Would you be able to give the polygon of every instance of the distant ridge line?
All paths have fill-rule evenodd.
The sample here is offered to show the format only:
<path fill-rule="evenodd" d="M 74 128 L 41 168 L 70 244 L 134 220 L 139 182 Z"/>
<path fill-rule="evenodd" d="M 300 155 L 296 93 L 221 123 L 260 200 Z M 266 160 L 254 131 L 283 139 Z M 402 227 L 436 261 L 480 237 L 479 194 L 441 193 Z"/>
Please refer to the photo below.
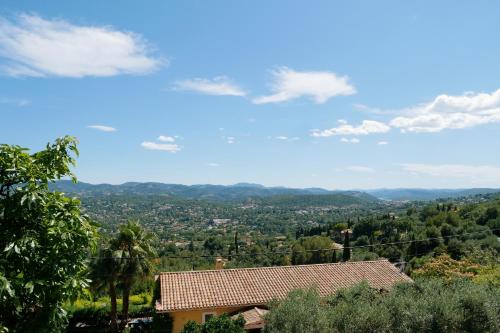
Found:
<path fill-rule="evenodd" d="M 344 200 L 348 198 L 352 198 L 353 203 L 371 202 L 380 200 L 401 201 L 429 201 L 438 199 L 455 198 L 489 194 L 500 193 L 500 189 L 490 188 L 448 189 L 429 189 L 407 188 L 359 190 L 329 190 L 321 188 L 307 188 L 267 187 L 261 184 L 247 183 L 240 183 L 229 185 L 198 184 L 194 185 L 172 184 L 157 182 L 127 182 L 119 185 L 105 184 L 93 184 L 82 182 L 74 183 L 69 180 L 62 180 L 50 185 L 53 189 L 82 196 L 115 195 L 154 195 L 171 196 L 188 199 L 202 199 L 222 201 L 237 201 L 262 198 L 294 196 L 330 196 Z"/>

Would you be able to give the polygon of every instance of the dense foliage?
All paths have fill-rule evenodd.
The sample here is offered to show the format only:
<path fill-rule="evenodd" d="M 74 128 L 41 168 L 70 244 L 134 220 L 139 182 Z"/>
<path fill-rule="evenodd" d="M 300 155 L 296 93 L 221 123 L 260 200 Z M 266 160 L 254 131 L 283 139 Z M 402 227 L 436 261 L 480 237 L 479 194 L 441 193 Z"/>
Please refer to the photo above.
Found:
<path fill-rule="evenodd" d="M 151 278 L 153 271 L 152 264 L 150 258 L 155 256 L 156 252 L 153 247 L 153 235 L 145 231 L 137 221 L 131 221 L 126 224 L 121 225 L 118 232 L 100 252 L 99 256 L 92 267 L 92 277 L 94 281 L 94 286 L 107 288 L 111 304 L 110 313 L 110 331 L 121 331 L 124 329 L 129 317 L 130 296 L 133 287 L 139 281 Z M 122 306 L 121 325 L 118 327 L 117 308 L 117 285 L 122 292 L 123 301 Z"/>
<path fill-rule="evenodd" d="M 446 283 L 441 280 L 428 279 L 395 286 L 392 290 L 383 292 L 372 289 L 365 283 L 340 291 L 335 295 L 322 300 L 315 289 L 293 291 L 284 301 L 272 303 L 267 318 L 266 332 L 272 333 L 277 332 L 306 333 L 335 332 L 343 333 L 352 332 L 475 332 L 498 332 L 500 328 L 500 290 L 484 284 L 476 284 L 468 280 L 456 280 Z"/>
<path fill-rule="evenodd" d="M 383 257 L 407 267 L 407 272 L 419 267 L 432 257 L 447 253 L 455 260 L 465 259 L 474 252 L 488 250 L 498 253 L 500 244 L 496 239 L 500 229 L 500 202 L 496 194 L 490 194 L 432 202 L 398 202 L 374 201 L 359 195 L 353 198 L 364 203 L 341 204 L 339 197 L 334 195 L 263 197 L 244 202 L 192 200 L 161 194 L 140 195 L 124 190 L 92 196 L 88 191 L 81 196 L 87 213 L 101 223 L 103 233 L 109 234 L 117 230 L 118 225 L 132 218 L 140 220 L 141 225 L 158 236 L 157 248 L 159 257 L 155 262 L 157 269 L 167 271 L 213 268 L 215 257 L 224 257 L 227 261 L 226 267 L 244 267 L 331 262 L 346 260 L 370 260 Z M 352 229 L 347 253 L 337 245 L 345 245 L 346 240 L 342 230 Z"/>
<path fill-rule="evenodd" d="M 95 231 L 87 216 L 80 213 L 80 203 L 77 199 L 67 198 L 63 194 L 49 190 L 48 183 L 66 176 L 73 177 L 69 167 L 75 163 L 71 153 L 77 153 L 75 138 L 65 137 L 56 140 L 54 144 L 47 145 L 46 149 L 30 155 L 28 150 L 18 146 L 0 145 L 0 325 L 14 332 L 58 332 L 66 325 L 66 313 L 63 308 L 63 302 L 70 298 L 75 298 L 82 289 L 88 285 L 86 260 L 95 244 Z"/>
<path fill-rule="evenodd" d="M 151 261 L 157 271 L 170 271 L 213 268 L 216 256 L 224 258 L 226 268 L 319 263 L 353 260 L 369 260 L 385 257 L 397 264 L 413 277 L 434 277 L 452 280 L 457 277 L 466 278 L 498 288 L 500 265 L 498 253 L 500 244 L 497 239 L 500 204 L 499 196 L 491 194 L 449 201 L 375 204 L 369 207 L 349 206 L 344 207 L 320 206 L 269 205 L 273 198 L 264 198 L 251 204 L 219 203 L 155 196 L 144 197 L 124 196 L 104 196 L 85 199 L 87 211 L 103 223 L 103 234 L 109 234 L 126 218 L 140 218 L 142 227 L 159 235 L 154 247 L 158 249 L 158 258 Z M 301 318 L 301 325 L 308 322 Z M 317 325 L 328 323 L 319 321 Z"/>
<path fill-rule="evenodd" d="M 244 327 L 245 321 L 242 316 L 240 316 L 234 320 L 226 314 L 220 316 L 216 316 L 212 317 L 203 324 L 199 324 L 193 321 L 188 321 L 182 331 L 182 333 L 218 333 L 222 332 L 227 333 L 245 333 Z"/>

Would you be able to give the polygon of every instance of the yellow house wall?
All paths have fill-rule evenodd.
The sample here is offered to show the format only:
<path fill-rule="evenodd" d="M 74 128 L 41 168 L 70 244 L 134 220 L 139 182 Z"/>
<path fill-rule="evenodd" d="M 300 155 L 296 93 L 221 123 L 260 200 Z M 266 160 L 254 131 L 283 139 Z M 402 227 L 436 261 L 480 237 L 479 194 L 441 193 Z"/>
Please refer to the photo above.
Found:
<path fill-rule="evenodd" d="M 239 311 L 246 308 L 238 307 L 227 307 L 223 308 L 210 308 L 197 310 L 176 312 L 170 312 L 169 314 L 173 321 L 173 333 L 180 333 L 186 323 L 190 320 L 196 321 L 198 323 L 202 324 L 202 319 L 203 313 L 210 312 L 214 312 L 219 315 L 226 313 L 230 313 Z"/>

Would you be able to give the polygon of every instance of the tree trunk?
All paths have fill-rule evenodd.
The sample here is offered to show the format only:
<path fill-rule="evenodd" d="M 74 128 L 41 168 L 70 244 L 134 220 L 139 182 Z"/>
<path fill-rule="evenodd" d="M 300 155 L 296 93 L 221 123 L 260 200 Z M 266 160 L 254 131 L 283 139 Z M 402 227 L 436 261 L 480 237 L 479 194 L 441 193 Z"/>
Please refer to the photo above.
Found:
<path fill-rule="evenodd" d="M 123 332 L 123 330 L 128 322 L 129 308 L 129 300 L 131 285 L 125 282 L 123 291 L 122 308 L 122 314 L 121 329 Z"/>
<path fill-rule="evenodd" d="M 109 293 L 111 301 L 111 307 L 110 318 L 111 316 L 110 328 L 112 332 L 116 332 L 118 331 L 117 320 L 117 300 L 116 289 L 114 281 L 110 281 L 109 284 Z"/>

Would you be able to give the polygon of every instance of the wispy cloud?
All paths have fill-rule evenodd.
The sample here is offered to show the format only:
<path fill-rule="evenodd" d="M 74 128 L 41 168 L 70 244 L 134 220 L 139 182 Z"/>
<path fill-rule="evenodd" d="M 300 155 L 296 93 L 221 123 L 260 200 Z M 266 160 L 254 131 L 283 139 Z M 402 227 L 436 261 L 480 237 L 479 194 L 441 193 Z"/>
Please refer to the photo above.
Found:
<path fill-rule="evenodd" d="M 443 178 L 457 178 L 474 181 L 480 181 L 484 183 L 491 182 L 500 183 L 500 167 L 488 165 L 473 165 L 451 164 L 401 164 L 404 170 L 411 173 Z"/>
<path fill-rule="evenodd" d="M 204 94 L 211 95 L 216 95 L 221 96 L 225 95 L 232 96 L 245 96 L 246 92 L 241 88 L 232 82 L 228 77 L 224 76 L 220 76 L 212 79 L 198 78 L 192 79 L 182 80 L 175 82 L 174 87 L 175 90 L 192 91 Z"/>
<path fill-rule="evenodd" d="M 2 65 L 2 71 L 6 74 L 12 76 L 22 76 L 43 77 L 56 76 L 63 77 L 110 76 L 121 74 L 143 74 L 152 72 L 167 62 L 150 55 L 151 49 L 141 36 L 132 32 L 120 31 L 108 26 L 90 26 L 76 25 L 60 19 L 47 19 L 34 15 L 24 14 L 17 16 L 13 21 L 0 17 L 0 56 L 7 60 Z"/>
<path fill-rule="evenodd" d="M 346 168 L 346 170 L 359 173 L 374 173 L 375 171 L 375 170 L 369 167 L 364 166 L 360 166 L 354 165 L 356 166 L 350 166 Z"/>
<path fill-rule="evenodd" d="M 208 165 L 206 166 L 215 167 L 219 167 L 220 165 L 219 163 L 211 162 L 206 164 Z"/>
<path fill-rule="evenodd" d="M 351 139 L 347 138 L 344 137 L 340 139 L 340 142 L 344 143 L 357 144 L 361 141 L 357 138 L 349 138 Z"/>
<path fill-rule="evenodd" d="M 285 141 L 296 141 L 301 139 L 298 137 L 290 137 L 282 135 L 278 136 L 275 137 L 276 140 Z"/>
<path fill-rule="evenodd" d="M 368 106 L 364 104 L 360 104 L 358 103 L 352 105 L 354 109 L 361 111 L 368 112 L 366 113 L 381 114 L 388 114 L 392 112 L 390 111 L 386 111 L 381 109 Z"/>
<path fill-rule="evenodd" d="M 96 130 L 106 132 L 116 132 L 117 130 L 116 128 L 108 126 L 102 125 L 90 125 L 86 127 L 89 128 L 94 129 Z"/>
<path fill-rule="evenodd" d="M 273 94 L 257 97 L 252 100 L 254 104 L 278 103 L 283 102 L 304 96 L 312 98 L 317 104 L 321 104 L 336 96 L 347 95 L 351 95 L 356 93 L 355 87 L 349 83 L 349 78 L 346 76 L 339 76 L 333 72 L 321 71 L 296 71 L 286 67 L 282 67 L 272 72 L 273 78 L 273 82 L 271 86 Z"/>
<path fill-rule="evenodd" d="M 173 142 L 175 141 L 175 137 L 171 136 L 167 136 L 161 135 L 157 138 L 158 141 L 165 142 Z"/>
<path fill-rule="evenodd" d="M 446 129 L 461 129 L 489 123 L 500 123 L 500 88 L 491 94 L 485 93 L 473 93 L 469 92 L 462 95 L 455 96 L 443 94 L 436 97 L 433 101 L 401 110 L 404 115 L 395 118 L 390 122 L 390 126 L 398 128 L 403 132 L 439 132 Z"/>
<path fill-rule="evenodd" d="M 164 151 L 172 153 L 180 152 L 181 148 L 178 144 L 168 143 L 158 143 L 146 141 L 141 143 L 142 147 L 148 150 L 155 150 Z"/>
<path fill-rule="evenodd" d="M 376 144 L 381 145 L 387 145 L 390 143 L 387 141 L 380 141 Z"/>
<path fill-rule="evenodd" d="M 31 104 L 31 101 L 26 99 L 14 98 L 4 97 L 0 97 L 0 104 L 4 104 L 19 107 L 23 107 L 28 105 Z"/>
<path fill-rule="evenodd" d="M 340 126 L 329 129 L 321 130 L 315 129 L 310 132 L 313 137 L 328 137 L 338 135 L 345 135 L 343 136 L 354 135 L 358 136 L 361 135 L 365 135 L 379 133 L 385 133 L 391 130 L 389 126 L 381 122 L 370 120 L 363 120 L 361 124 L 357 126 L 350 125 L 344 121 L 340 121 Z"/>

